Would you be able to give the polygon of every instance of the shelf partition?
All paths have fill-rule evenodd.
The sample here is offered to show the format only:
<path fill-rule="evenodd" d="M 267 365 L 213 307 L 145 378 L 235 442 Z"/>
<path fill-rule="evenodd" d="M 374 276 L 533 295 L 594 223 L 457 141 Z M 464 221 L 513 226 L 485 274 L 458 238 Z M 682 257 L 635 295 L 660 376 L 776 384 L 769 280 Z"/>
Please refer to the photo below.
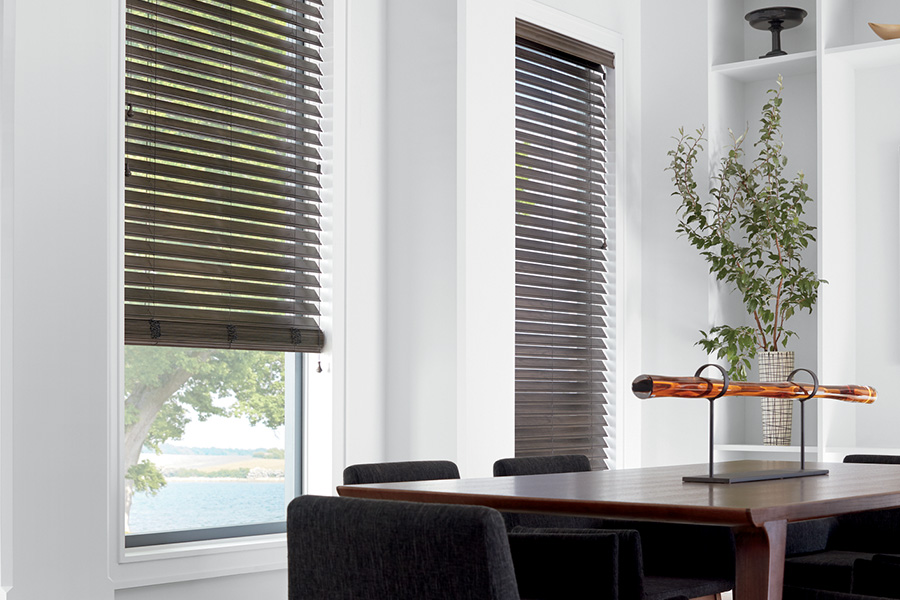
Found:
<path fill-rule="evenodd" d="M 712 66 L 711 70 L 713 74 L 723 75 L 735 80 L 743 82 L 750 82 L 768 80 L 774 81 L 780 75 L 784 76 L 811 73 L 816 73 L 816 51 L 808 51 L 784 56 L 761 59 L 755 59 Z"/>

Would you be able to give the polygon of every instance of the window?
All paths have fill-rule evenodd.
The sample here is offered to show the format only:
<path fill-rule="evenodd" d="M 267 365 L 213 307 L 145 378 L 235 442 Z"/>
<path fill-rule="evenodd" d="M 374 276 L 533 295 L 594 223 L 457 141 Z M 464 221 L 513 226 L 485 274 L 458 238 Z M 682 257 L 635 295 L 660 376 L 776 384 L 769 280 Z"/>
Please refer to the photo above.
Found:
<path fill-rule="evenodd" d="M 321 351 L 324 337 L 319 327 L 319 68 L 320 0 L 126 0 L 125 259 L 125 415 L 123 448 L 126 546 L 283 530 L 285 500 L 299 492 L 298 392 L 302 376 L 300 353 Z"/>
<path fill-rule="evenodd" d="M 613 54 L 519 20 L 516 45 L 516 456 L 578 453 L 587 455 L 595 468 L 605 468 L 606 412 L 610 366 L 607 329 L 611 327 L 609 312 L 611 251 L 607 244 L 611 209 L 606 200 L 607 149 L 605 89 L 608 70 L 613 67 Z"/>

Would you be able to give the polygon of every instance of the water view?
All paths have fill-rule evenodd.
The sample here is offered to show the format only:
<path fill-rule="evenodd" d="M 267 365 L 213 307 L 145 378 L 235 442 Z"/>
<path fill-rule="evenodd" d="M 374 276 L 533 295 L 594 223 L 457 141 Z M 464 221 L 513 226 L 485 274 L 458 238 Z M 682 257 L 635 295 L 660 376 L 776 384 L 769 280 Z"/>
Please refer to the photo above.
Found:
<path fill-rule="evenodd" d="M 154 497 L 139 493 L 134 496 L 130 517 L 130 533 L 145 533 L 281 521 L 285 519 L 285 502 L 284 481 L 219 481 L 171 480 Z"/>

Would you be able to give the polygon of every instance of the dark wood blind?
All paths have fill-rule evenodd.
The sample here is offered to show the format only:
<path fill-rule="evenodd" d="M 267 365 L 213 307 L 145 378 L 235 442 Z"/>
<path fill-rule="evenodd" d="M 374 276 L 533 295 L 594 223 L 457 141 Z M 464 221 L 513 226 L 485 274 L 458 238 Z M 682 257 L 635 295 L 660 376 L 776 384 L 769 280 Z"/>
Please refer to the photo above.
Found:
<path fill-rule="evenodd" d="M 319 307 L 320 40 L 320 0 L 127 0 L 126 27 L 125 343 L 194 347 L 318 351 L 324 343 L 318 321 Z"/>
<path fill-rule="evenodd" d="M 606 232 L 606 118 L 605 87 L 607 67 L 518 36 L 516 48 L 516 456 L 530 456 L 577 453 L 589 456 L 594 468 L 605 468 L 606 453 L 607 355 L 608 300 Z"/>
<path fill-rule="evenodd" d="M 614 68 L 614 54 L 609 51 L 586 43 L 576 39 L 522 20 L 516 19 L 516 33 L 517 37 L 523 38 L 549 49 L 563 53 L 573 58 L 579 58 L 594 64 L 600 65 L 610 68 Z"/>

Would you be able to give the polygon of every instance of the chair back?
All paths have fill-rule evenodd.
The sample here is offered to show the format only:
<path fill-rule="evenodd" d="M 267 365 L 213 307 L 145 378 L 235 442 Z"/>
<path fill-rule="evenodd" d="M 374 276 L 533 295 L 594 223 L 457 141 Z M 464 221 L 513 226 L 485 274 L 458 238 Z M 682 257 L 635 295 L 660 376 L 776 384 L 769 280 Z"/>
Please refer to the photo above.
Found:
<path fill-rule="evenodd" d="M 493 466 L 493 473 L 494 477 L 576 472 L 591 471 L 590 459 L 583 455 L 553 455 L 545 456 L 498 459 Z"/>
<path fill-rule="evenodd" d="M 574 472 L 582 472 L 591 470 L 589 459 L 583 455 L 553 455 L 549 456 L 527 457 L 498 459 L 493 466 L 493 473 L 495 477 L 531 475 Z M 532 528 L 562 528 L 585 529 L 601 527 L 604 522 L 600 519 L 585 517 L 575 517 L 546 514 L 512 513 L 504 512 L 503 516 L 509 530 L 514 530 L 519 527 Z"/>
<path fill-rule="evenodd" d="M 357 464 L 346 467 L 343 472 L 343 485 L 399 482 L 450 479 L 459 479 L 460 475 L 457 465 L 451 461 L 437 460 L 430 461 L 415 461 Z"/>
<path fill-rule="evenodd" d="M 900 464 L 900 456 L 894 455 L 862 454 L 853 454 L 845 456 L 843 463 L 859 463 L 882 464 Z"/>
<path fill-rule="evenodd" d="M 460 600 L 518 600 L 519 596 L 505 528 L 500 513 L 487 507 L 431 504 L 333 497 L 301 496 L 291 502 L 287 510 L 289 600 Z"/>

